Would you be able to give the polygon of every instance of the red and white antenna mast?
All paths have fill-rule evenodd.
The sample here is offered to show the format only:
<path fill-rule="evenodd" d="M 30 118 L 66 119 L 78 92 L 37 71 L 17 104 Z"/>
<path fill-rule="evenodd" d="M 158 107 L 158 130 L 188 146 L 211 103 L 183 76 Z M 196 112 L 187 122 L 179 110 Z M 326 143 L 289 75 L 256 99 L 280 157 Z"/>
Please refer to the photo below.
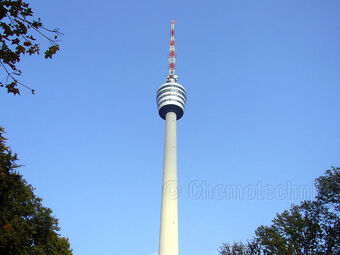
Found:
<path fill-rule="evenodd" d="M 175 75 L 175 64 L 176 60 L 175 49 L 175 22 L 173 19 L 171 23 L 170 43 L 169 62 L 169 74 L 167 77 L 168 80 L 177 80 L 177 75 Z"/>

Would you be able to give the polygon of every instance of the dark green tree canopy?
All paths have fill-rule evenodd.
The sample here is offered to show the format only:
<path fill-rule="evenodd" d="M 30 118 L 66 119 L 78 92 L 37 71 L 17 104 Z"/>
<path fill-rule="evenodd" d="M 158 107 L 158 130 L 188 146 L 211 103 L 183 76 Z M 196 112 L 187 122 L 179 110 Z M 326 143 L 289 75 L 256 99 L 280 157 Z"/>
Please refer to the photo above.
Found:
<path fill-rule="evenodd" d="M 316 199 L 313 201 L 304 201 L 299 205 L 293 205 L 290 210 L 286 210 L 274 218 L 272 226 L 260 226 L 255 232 L 255 237 L 249 241 L 245 243 L 240 242 L 232 244 L 224 244 L 220 247 L 219 251 L 221 255 L 266 255 L 272 254 L 307 255 L 317 255 L 326 254 L 333 255 L 340 254 L 340 172 L 340 168 L 333 168 L 326 171 L 325 175 L 316 179 L 315 184 L 317 191 Z"/>
<path fill-rule="evenodd" d="M 35 196 L 33 187 L 28 184 L 18 172 L 19 165 L 17 165 L 17 155 L 12 153 L 10 149 L 5 144 L 4 131 L 0 126 L 0 254 L 7 255 L 72 255 L 68 239 L 60 236 L 58 233 L 59 230 L 57 218 L 53 217 L 51 209 L 42 206 L 42 200 Z"/>
<path fill-rule="evenodd" d="M 29 88 L 18 80 L 17 77 L 21 75 L 22 71 L 18 69 L 17 65 L 21 58 L 21 56 L 26 54 L 31 55 L 40 53 L 40 48 L 35 36 L 35 34 L 47 40 L 51 44 L 45 51 L 45 58 L 51 58 L 59 49 L 57 42 L 58 36 L 62 34 L 56 29 L 52 30 L 44 27 L 40 19 L 41 18 L 33 18 L 33 12 L 28 3 L 21 0 L 0 0 L 0 66 L 3 72 L 3 74 L 0 80 L 0 87 L 6 87 L 8 93 L 20 94 L 19 85 Z M 31 89 L 33 95 L 35 90 Z"/>

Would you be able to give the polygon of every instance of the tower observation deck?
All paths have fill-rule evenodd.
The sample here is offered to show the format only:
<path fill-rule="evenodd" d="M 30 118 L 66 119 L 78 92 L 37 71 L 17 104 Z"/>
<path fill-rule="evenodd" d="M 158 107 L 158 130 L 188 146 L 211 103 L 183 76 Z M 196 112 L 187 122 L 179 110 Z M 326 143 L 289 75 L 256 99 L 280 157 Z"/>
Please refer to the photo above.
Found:
<path fill-rule="evenodd" d="M 161 118 L 165 119 L 166 113 L 171 111 L 176 113 L 177 119 L 179 119 L 183 116 L 186 103 L 186 92 L 183 86 L 178 83 L 175 81 L 168 80 L 167 83 L 163 84 L 159 89 L 157 93 L 157 102 L 159 114 Z"/>
<path fill-rule="evenodd" d="M 169 57 L 169 75 L 167 75 L 167 80 L 165 84 L 161 85 L 157 92 L 157 99 L 158 113 L 162 119 L 166 120 L 165 129 L 164 161 L 163 170 L 162 196 L 161 217 L 159 247 L 159 251 L 158 255 L 179 255 L 178 244 L 178 197 L 177 174 L 177 131 L 176 122 L 183 116 L 187 99 L 185 88 L 176 81 L 178 77 L 175 73 L 175 63 L 176 59 L 175 52 L 174 21 L 172 19 L 171 28 L 170 50 Z"/>

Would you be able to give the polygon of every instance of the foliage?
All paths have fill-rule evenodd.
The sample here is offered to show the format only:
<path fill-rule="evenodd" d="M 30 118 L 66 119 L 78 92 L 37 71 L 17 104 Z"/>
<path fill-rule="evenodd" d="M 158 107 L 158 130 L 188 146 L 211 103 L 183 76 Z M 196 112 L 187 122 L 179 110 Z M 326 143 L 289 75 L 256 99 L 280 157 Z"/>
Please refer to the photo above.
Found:
<path fill-rule="evenodd" d="M 17 170 L 20 166 L 16 164 L 17 159 L 17 155 L 13 153 L 5 144 L 4 131 L 0 126 L 0 254 L 17 255 L 41 255 L 45 254 L 54 255 L 70 255 L 72 253 L 68 239 L 62 237 L 56 232 L 60 230 L 58 226 L 58 220 L 50 214 L 52 214 L 51 209 L 42 206 L 41 199 L 34 195 L 32 186 L 28 184 L 18 172 Z"/>
<path fill-rule="evenodd" d="M 22 72 L 17 66 L 20 61 L 22 55 L 29 54 L 27 55 L 39 54 L 40 50 L 39 43 L 37 43 L 33 33 L 38 34 L 44 38 L 47 39 L 50 45 L 45 51 L 45 58 L 51 58 L 59 50 L 59 46 L 57 43 L 57 37 L 62 34 L 57 29 L 51 30 L 44 27 L 40 19 L 41 18 L 33 19 L 33 12 L 28 3 L 27 3 L 22 0 L 0 0 L 0 65 L 7 76 L 0 81 L 0 87 L 6 87 L 8 93 L 19 94 L 18 84 L 28 88 L 30 88 L 20 82 L 16 77 L 20 76 Z M 31 89 L 33 95 L 35 90 Z"/>
<path fill-rule="evenodd" d="M 333 168 L 326 171 L 325 175 L 316 179 L 315 184 L 317 190 L 316 201 L 304 201 L 299 205 L 293 205 L 290 209 L 285 211 L 274 218 L 272 226 L 260 226 L 255 232 L 255 237 L 246 243 L 223 244 L 219 249 L 220 255 L 251 255 L 282 254 L 303 255 L 340 254 L 340 168 Z"/>
<path fill-rule="evenodd" d="M 250 243 L 245 244 L 241 242 L 234 242 L 232 245 L 228 244 L 224 244 L 221 246 L 219 251 L 221 255 L 242 255 L 259 254 L 257 253 L 251 252 L 255 250 L 253 249 Z"/>

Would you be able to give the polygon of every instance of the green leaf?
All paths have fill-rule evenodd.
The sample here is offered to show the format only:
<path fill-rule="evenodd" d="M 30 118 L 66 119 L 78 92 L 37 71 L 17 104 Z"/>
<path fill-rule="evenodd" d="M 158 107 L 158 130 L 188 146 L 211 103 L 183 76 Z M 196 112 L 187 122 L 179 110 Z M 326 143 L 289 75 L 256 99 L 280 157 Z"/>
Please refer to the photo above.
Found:
<path fill-rule="evenodd" d="M 21 46 L 23 45 L 18 45 L 16 48 L 16 52 L 17 54 L 21 54 L 21 53 L 25 54 L 26 50 L 25 47 Z"/>
<path fill-rule="evenodd" d="M 25 46 L 29 46 L 32 45 L 32 42 L 28 40 L 29 41 L 25 41 L 24 44 Z"/>

